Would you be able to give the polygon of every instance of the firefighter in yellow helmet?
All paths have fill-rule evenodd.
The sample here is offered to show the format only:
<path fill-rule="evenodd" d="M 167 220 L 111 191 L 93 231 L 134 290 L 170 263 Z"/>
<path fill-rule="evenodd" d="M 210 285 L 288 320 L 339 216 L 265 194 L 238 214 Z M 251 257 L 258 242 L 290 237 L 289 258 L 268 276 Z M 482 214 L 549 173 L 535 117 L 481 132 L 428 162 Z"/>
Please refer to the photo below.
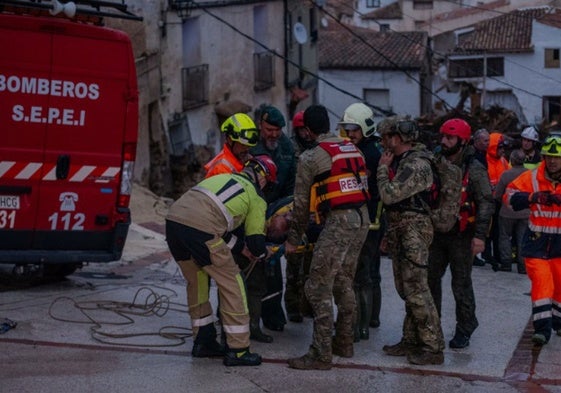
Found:
<path fill-rule="evenodd" d="M 255 124 L 251 118 L 246 114 L 242 113 L 236 113 L 228 118 L 221 126 L 221 131 L 227 136 L 222 150 L 209 162 L 204 167 L 206 173 L 205 177 L 209 177 L 221 173 L 238 173 L 243 169 L 245 162 L 250 158 L 249 149 L 257 144 L 259 137 L 259 133 Z"/>
<path fill-rule="evenodd" d="M 534 334 L 532 340 L 536 346 L 544 345 L 549 341 L 553 330 L 561 336 L 561 136 L 553 135 L 547 138 L 542 146 L 541 153 L 543 160 L 537 168 L 524 172 L 507 186 L 503 201 L 510 204 L 515 211 L 530 208 L 530 214 L 521 252 L 524 259 L 528 276 L 532 282 L 531 293 Z"/>

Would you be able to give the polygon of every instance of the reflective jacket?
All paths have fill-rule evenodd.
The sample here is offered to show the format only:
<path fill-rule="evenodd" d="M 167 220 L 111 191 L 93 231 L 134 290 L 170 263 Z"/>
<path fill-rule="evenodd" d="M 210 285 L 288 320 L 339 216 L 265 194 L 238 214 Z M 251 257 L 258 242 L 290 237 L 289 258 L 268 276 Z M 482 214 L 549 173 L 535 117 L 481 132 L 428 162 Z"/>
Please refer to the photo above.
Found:
<path fill-rule="evenodd" d="M 523 208 L 529 207 L 530 213 L 528 224 L 528 229 L 524 237 L 522 248 L 522 256 L 545 259 L 561 257 L 561 206 L 554 204 L 550 206 L 532 203 L 530 204 L 528 200 L 531 193 L 539 191 L 549 191 L 552 193 L 561 194 L 561 183 L 551 181 L 546 174 L 546 167 L 543 161 L 537 168 L 523 173 L 509 184 L 503 197 L 503 201 L 511 206 L 516 210 Z"/>
<path fill-rule="evenodd" d="M 226 173 L 237 173 L 241 171 L 244 167 L 244 163 L 240 162 L 234 155 L 231 150 L 229 146 L 225 143 L 222 150 L 210 161 L 204 166 L 206 172 L 205 177 L 206 178 L 219 174 Z"/>
<path fill-rule="evenodd" d="M 221 174 L 203 180 L 180 197 L 170 208 L 166 219 L 185 225 L 203 232 L 223 237 L 227 243 L 236 241 L 236 244 L 229 244 L 231 249 L 240 250 L 244 240 L 253 255 L 257 256 L 266 253 L 265 244 L 265 217 L 267 206 L 261 191 L 252 181 L 243 174 Z M 233 238 L 230 233 L 242 225 L 246 238 Z"/>
<path fill-rule="evenodd" d="M 511 167 L 507 160 L 503 156 L 497 157 L 497 153 L 499 146 L 500 139 L 505 137 L 499 133 L 490 133 L 490 143 L 488 148 L 486 157 L 487 161 L 487 168 L 492 192 L 494 197 L 495 188 L 498 183 L 503 172 L 507 170 Z"/>

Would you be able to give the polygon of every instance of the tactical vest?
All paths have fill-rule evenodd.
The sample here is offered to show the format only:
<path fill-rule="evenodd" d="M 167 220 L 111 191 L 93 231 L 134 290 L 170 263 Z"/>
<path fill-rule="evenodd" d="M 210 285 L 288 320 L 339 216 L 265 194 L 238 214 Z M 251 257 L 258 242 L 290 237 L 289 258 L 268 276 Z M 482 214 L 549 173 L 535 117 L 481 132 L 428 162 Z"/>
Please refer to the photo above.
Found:
<path fill-rule="evenodd" d="M 341 209 L 359 207 L 369 199 L 366 166 L 364 159 L 362 155 L 355 145 L 348 141 L 343 141 L 339 142 L 322 142 L 318 145 L 330 155 L 332 163 L 331 170 L 323 173 L 315 177 L 315 182 L 312 186 L 311 195 L 311 209 L 316 215 L 316 219 L 318 219 L 318 213 L 325 213 L 333 209 Z"/>
<path fill-rule="evenodd" d="M 465 173 L 462 180 L 461 199 L 460 208 L 459 231 L 462 232 L 475 223 L 475 205 L 473 201 L 469 196 L 468 190 L 469 176 L 469 169 L 466 168 Z"/>

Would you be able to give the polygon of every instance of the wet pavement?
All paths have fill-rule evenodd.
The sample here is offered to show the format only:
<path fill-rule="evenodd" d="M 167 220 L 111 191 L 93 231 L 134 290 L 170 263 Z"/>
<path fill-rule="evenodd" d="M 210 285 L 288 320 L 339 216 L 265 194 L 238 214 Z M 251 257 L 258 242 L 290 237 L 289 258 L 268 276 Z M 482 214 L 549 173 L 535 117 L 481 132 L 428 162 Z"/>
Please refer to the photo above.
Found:
<path fill-rule="evenodd" d="M 514 272 L 493 272 L 489 266 L 474 268 L 473 277 L 480 325 L 472 337 L 470 346 L 462 350 L 445 349 L 445 364 L 437 366 L 413 366 L 403 358 L 386 356 L 382 350 L 383 346 L 400 340 L 404 306 L 394 290 L 390 259 L 384 258 L 382 263 L 383 295 L 380 328 L 370 330 L 370 340 L 355 344 L 355 357 L 348 359 L 334 357 L 334 368 L 329 371 L 304 371 L 289 369 L 285 359 L 304 354 L 311 340 L 311 318 L 299 324 L 288 322 L 283 332 L 266 332 L 275 338 L 272 344 L 252 343 L 252 350 L 263 355 L 264 363 L 258 367 L 224 367 L 220 359 L 193 359 L 190 354 L 192 343 L 189 318 L 186 307 L 185 282 L 167 250 L 160 224 L 132 225 L 122 260 L 106 264 L 89 264 L 64 280 L 3 288 L 0 294 L 0 321 L 7 317 L 18 325 L 0 335 L 3 362 L 0 371 L 0 392 L 341 392 L 468 392 L 561 392 L 561 337 L 554 335 L 549 344 L 541 348 L 532 347 L 531 338 L 529 279 Z M 443 285 L 442 325 L 446 340 L 450 340 L 454 332 L 454 305 L 447 273 Z M 212 287 L 211 296 L 216 305 L 216 288 Z"/>

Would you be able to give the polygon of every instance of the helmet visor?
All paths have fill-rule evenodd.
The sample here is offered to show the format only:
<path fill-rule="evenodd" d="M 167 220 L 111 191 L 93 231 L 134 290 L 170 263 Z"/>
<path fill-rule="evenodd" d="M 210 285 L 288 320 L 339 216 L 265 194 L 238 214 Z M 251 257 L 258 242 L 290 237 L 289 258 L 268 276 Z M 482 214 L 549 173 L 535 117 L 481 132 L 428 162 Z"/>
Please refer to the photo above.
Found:
<path fill-rule="evenodd" d="M 341 123 L 340 126 L 340 128 L 344 130 L 345 132 L 349 132 L 360 131 L 361 129 L 361 128 L 358 124 L 348 123 Z"/>

